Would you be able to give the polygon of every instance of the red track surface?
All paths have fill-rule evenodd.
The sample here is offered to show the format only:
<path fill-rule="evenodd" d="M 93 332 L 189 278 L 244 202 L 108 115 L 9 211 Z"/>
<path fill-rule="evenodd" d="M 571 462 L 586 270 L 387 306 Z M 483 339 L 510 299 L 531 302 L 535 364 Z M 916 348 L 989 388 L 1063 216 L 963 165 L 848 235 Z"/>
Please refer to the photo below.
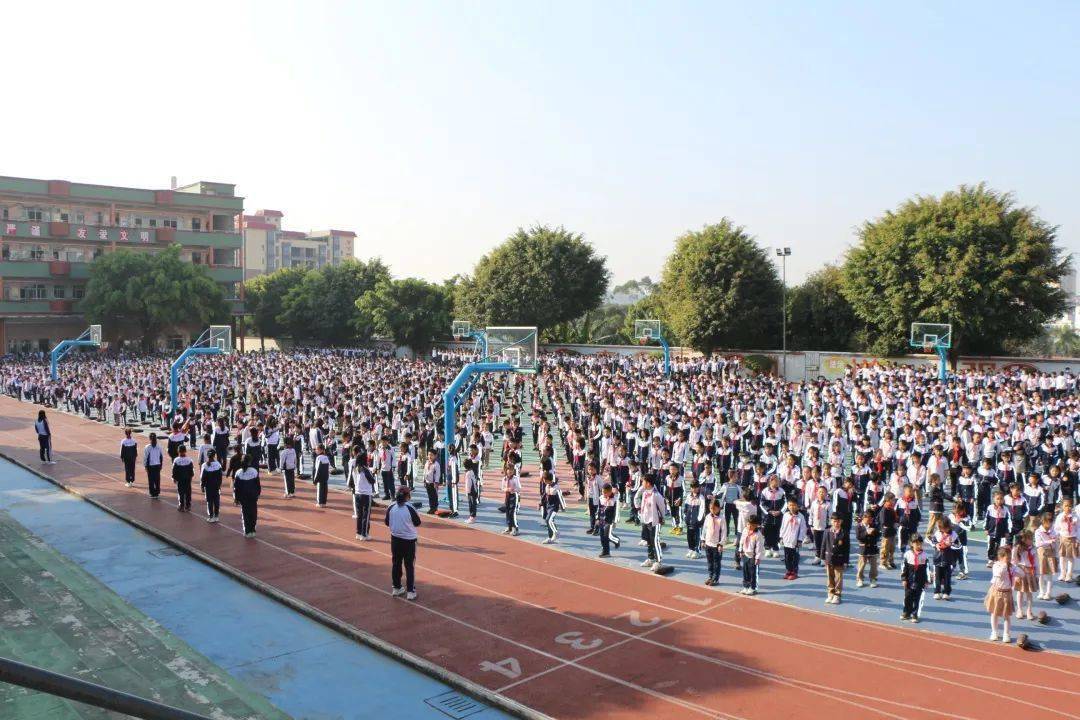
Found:
<path fill-rule="evenodd" d="M 1075 718 L 1080 694 L 1080 658 L 1054 653 L 1028 653 L 1009 647 L 845 618 L 678 583 L 448 521 L 424 518 L 418 560 L 418 603 L 390 598 L 388 534 L 381 522 L 373 523 L 373 542 L 357 543 L 348 497 L 332 492 L 328 508 L 314 508 L 312 486 L 300 482 L 296 499 L 282 499 L 279 477 L 264 482 L 256 540 L 241 538 L 237 508 L 225 503 L 221 525 L 207 525 L 200 513 L 178 514 L 165 478 L 161 502 L 148 500 L 141 468 L 135 488 L 124 487 L 119 459 L 119 429 L 52 412 L 57 465 L 39 465 L 32 423 L 38 408 L 4 397 L 0 399 L 0 450 L 83 494 L 153 526 L 176 539 L 345 622 L 542 713 L 561 718 L 702 717 L 761 719 L 787 716 L 849 718 Z"/>

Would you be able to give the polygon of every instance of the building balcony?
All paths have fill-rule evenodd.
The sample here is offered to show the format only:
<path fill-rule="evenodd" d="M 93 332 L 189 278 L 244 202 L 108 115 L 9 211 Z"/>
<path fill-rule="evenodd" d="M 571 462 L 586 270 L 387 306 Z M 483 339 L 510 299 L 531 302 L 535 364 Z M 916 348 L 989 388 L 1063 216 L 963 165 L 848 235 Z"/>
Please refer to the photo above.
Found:
<path fill-rule="evenodd" d="M 84 279 L 89 277 L 89 263 L 79 262 L 10 259 L 6 258 L 0 266 L 0 277 L 9 278 L 31 278 L 46 279 L 56 277 L 70 277 L 74 279 Z"/>
<path fill-rule="evenodd" d="M 211 278 L 217 282 L 241 282 L 243 279 L 243 272 L 240 267 L 218 266 L 209 267 L 208 265 L 207 269 Z"/>
<path fill-rule="evenodd" d="M 59 299 L 48 301 L 49 309 L 50 312 L 59 313 L 70 313 L 74 311 L 75 300 Z"/>
<path fill-rule="evenodd" d="M 49 275 L 53 277 L 68 277 L 71 273 L 71 263 L 67 261 L 55 260 L 48 262 Z"/>
<path fill-rule="evenodd" d="M 0 300 L 0 314 L 5 315 L 12 315 L 29 314 L 40 315 L 51 313 L 49 301 L 16 301 Z"/>
<path fill-rule="evenodd" d="M 216 248 L 240 248 L 243 243 L 242 233 L 232 231 L 202 231 L 180 230 L 169 227 L 124 227 L 37 221 L 8 221 L 0 221 L 0 237 L 13 239 L 38 241 L 49 240 L 73 240 L 123 244 L 170 244 L 177 242 L 183 245 Z"/>

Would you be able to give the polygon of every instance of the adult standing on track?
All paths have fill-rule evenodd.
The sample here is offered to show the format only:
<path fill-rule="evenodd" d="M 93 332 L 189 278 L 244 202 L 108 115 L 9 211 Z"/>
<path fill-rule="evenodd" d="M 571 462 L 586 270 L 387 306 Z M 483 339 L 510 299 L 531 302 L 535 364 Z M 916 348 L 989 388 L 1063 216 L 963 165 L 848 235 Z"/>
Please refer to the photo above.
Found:
<path fill-rule="evenodd" d="M 51 431 L 44 410 L 39 410 L 35 425 L 38 440 L 40 461 L 47 464 L 55 464 L 51 457 Z"/>
<path fill-rule="evenodd" d="M 144 450 L 144 464 L 147 474 L 149 496 L 154 499 L 159 498 L 160 488 L 160 480 L 164 454 L 161 447 L 157 443 L 157 437 L 156 433 L 150 433 L 149 438 L 149 443 Z"/>
<path fill-rule="evenodd" d="M 138 455 L 138 450 L 137 441 L 132 438 L 132 432 L 130 428 L 124 428 L 125 437 L 121 442 L 121 446 L 120 457 L 124 466 L 125 484 L 130 487 L 135 483 L 135 471 Z"/>
<path fill-rule="evenodd" d="M 411 491 L 406 487 L 398 489 L 394 503 L 388 507 L 384 522 L 390 528 L 391 536 L 392 568 L 391 576 L 393 588 L 392 595 L 398 597 L 404 594 L 408 600 L 415 600 L 417 596 L 415 589 L 415 572 L 414 568 L 418 533 L 416 529 L 422 524 L 419 515 L 409 501 Z M 401 585 L 403 565 L 406 584 L 404 590 Z"/>
<path fill-rule="evenodd" d="M 255 536 L 257 520 L 257 509 L 258 499 L 261 493 L 261 485 L 257 467 L 251 463 L 250 457 L 245 456 L 241 462 L 241 470 L 234 476 L 234 492 L 241 507 L 243 532 L 245 537 L 250 538 Z"/>

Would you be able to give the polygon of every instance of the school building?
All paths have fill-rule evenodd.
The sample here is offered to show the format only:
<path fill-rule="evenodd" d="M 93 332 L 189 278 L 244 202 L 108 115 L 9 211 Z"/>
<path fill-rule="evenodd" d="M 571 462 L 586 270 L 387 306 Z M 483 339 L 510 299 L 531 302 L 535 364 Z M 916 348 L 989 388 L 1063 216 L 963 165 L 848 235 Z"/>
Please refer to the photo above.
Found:
<path fill-rule="evenodd" d="M 328 265 L 337 265 L 345 259 L 353 258 L 355 232 L 343 230 L 327 230 L 306 232 L 283 230 L 283 213 L 277 210 L 259 209 L 253 215 L 240 215 L 240 224 L 243 231 L 246 262 L 245 269 L 245 279 L 284 268 L 318 269 Z"/>
<path fill-rule="evenodd" d="M 60 340 L 77 336 L 88 324 L 80 309 L 92 260 L 118 248 L 152 252 L 179 242 L 183 259 L 207 267 L 212 278 L 221 283 L 237 314 L 241 313 L 240 287 L 243 276 L 243 242 L 234 218 L 243 213 L 243 198 L 236 195 L 234 184 L 202 181 L 166 190 L 116 187 L 55 180 L 42 180 L 0 176 L 0 352 L 48 351 Z"/>

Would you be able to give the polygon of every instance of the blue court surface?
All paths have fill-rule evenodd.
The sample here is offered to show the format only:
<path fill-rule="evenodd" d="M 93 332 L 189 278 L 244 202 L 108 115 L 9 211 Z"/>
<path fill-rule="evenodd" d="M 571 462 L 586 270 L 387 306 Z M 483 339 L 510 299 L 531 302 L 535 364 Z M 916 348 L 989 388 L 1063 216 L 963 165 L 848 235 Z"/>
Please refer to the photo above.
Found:
<path fill-rule="evenodd" d="M 429 718 L 466 717 L 487 720 L 506 716 L 498 710 L 459 697 L 451 688 L 304 617 L 194 559 L 174 551 L 159 540 L 137 530 L 7 461 L 0 460 L 0 507 L 46 543 L 68 557 L 141 612 L 154 620 L 291 717 L 327 720 L 382 717 Z"/>
<path fill-rule="evenodd" d="M 820 612 L 842 614 L 853 618 L 904 626 L 914 632 L 929 630 L 983 640 L 989 638 L 989 618 L 982 605 L 991 573 L 986 567 L 986 544 L 974 540 L 969 547 L 969 580 L 954 580 L 951 601 L 934 600 L 932 584 L 925 595 L 919 625 L 900 620 L 903 597 L 899 571 L 880 570 L 878 588 L 856 588 L 855 557 L 845 577 L 842 605 L 826 605 L 826 582 L 824 569 L 810 564 L 813 546 L 803 546 L 799 580 L 785 582 L 783 558 L 766 558 L 760 567 L 758 600 L 780 602 Z M 587 513 L 577 502 L 557 519 L 560 532 L 558 543 L 546 547 L 593 558 L 598 562 L 611 563 L 640 572 L 649 572 L 638 564 L 646 558 L 646 548 L 638 546 L 640 527 L 621 522 L 616 531 L 623 545 L 607 559 L 595 558 L 601 549 L 599 538 L 584 534 L 588 526 Z M 1051 596 L 1066 592 L 1074 598 L 1063 606 L 1054 601 L 1034 600 L 1033 613 L 1044 609 L 1051 620 L 1045 626 L 1033 621 L 1013 619 L 1012 637 L 1023 632 L 1045 649 L 1074 653 L 1080 652 L 1080 586 L 1055 583 Z M 688 548 L 685 537 L 669 535 L 670 524 L 664 528 L 664 563 L 676 567 L 670 580 L 703 586 L 707 568 L 704 556 L 693 561 L 685 557 Z M 496 510 L 501 503 L 493 472 L 486 472 L 485 497 L 478 510 L 476 527 L 499 533 L 505 528 L 505 516 Z M 547 537 L 538 509 L 524 499 L 518 517 L 521 540 L 538 543 Z M 734 549 L 730 545 L 724 549 L 724 562 L 719 590 L 737 591 L 742 588 L 742 572 L 734 568 Z M 537 492 L 527 484 L 538 482 L 533 476 L 521 479 L 526 492 Z M 463 505 L 459 522 L 465 519 L 466 509 Z"/>

